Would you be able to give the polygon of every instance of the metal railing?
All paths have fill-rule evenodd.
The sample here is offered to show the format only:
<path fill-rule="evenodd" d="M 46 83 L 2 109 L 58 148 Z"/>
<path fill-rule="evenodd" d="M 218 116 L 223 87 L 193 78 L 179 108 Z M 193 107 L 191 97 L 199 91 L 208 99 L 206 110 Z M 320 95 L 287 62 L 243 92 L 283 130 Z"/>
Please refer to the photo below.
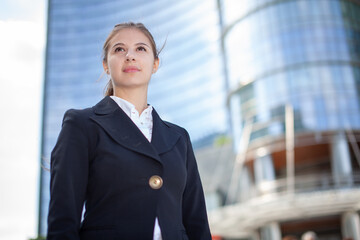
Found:
<path fill-rule="evenodd" d="M 312 192 L 317 192 L 322 191 L 347 189 L 356 188 L 360 188 L 360 172 L 354 172 L 346 176 L 339 177 L 335 177 L 330 173 L 308 174 L 300 175 L 296 175 L 294 179 L 294 189 L 288 189 L 287 178 L 282 178 L 271 181 L 264 181 L 260 183 L 253 185 L 246 191 L 239 190 L 239 195 L 237 201 L 244 202 L 251 199 L 268 195 L 279 195 L 277 196 L 292 194 L 296 194 Z"/>

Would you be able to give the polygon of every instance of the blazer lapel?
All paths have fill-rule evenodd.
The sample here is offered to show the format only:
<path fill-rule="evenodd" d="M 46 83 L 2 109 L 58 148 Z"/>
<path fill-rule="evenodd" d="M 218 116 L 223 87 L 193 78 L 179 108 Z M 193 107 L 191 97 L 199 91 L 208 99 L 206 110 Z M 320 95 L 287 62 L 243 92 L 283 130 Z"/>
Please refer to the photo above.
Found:
<path fill-rule="evenodd" d="M 157 160 L 161 163 L 161 160 L 157 152 L 154 147 L 150 144 L 146 138 L 121 108 L 109 97 L 105 97 L 105 98 L 93 107 L 94 115 L 90 118 L 102 127 L 116 142 L 129 149 L 140 153 L 150 157 Z M 153 133 L 155 130 L 153 128 Z"/>
<path fill-rule="evenodd" d="M 161 154 L 171 150 L 176 143 L 180 137 L 181 135 L 177 132 L 168 124 L 161 119 L 155 110 L 154 108 L 152 112 L 153 120 L 153 131 L 152 140 L 151 142 L 158 154 Z"/>

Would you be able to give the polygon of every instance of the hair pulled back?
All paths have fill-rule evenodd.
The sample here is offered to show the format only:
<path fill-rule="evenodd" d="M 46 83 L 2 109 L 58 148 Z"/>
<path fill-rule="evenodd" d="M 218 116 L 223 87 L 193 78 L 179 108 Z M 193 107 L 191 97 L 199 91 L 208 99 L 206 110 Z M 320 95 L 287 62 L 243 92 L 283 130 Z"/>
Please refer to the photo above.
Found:
<path fill-rule="evenodd" d="M 153 50 L 154 59 L 158 59 L 158 56 L 160 52 L 157 49 L 155 41 L 152 35 L 148 29 L 141 23 L 125 22 L 127 23 L 124 23 L 116 24 L 113 29 L 108 36 L 103 46 L 102 56 L 103 60 L 103 62 L 107 64 L 107 58 L 109 49 L 110 45 L 109 47 L 110 42 L 116 34 L 120 31 L 124 29 L 136 29 L 140 31 L 149 39 L 151 46 L 152 52 Z M 112 96 L 114 92 L 113 85 L 111 79 L 109 79 L 108 83 L 107 83 L 105 92 L 105 96 Z"/>

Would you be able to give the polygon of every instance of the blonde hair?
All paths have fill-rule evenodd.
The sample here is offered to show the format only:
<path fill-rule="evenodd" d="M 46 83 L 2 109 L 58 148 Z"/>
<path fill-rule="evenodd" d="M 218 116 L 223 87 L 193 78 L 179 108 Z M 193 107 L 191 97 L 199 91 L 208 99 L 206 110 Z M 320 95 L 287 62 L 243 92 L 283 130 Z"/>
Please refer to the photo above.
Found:
<path fill-rule="evenodd" d="M 161 50 L 157 50 L 155 41 L 152 35 L 148 29 L 141 23 L 138 23 L 129 22 L 125 23 L 122 23 L 115 25 L 113 29 L 108 36 L 103 46 L 102 56 L 103 60 L 103 62 L 107 64 L 107 57 L 109 49 L 109 46 L 110 42 L 117 33 L 122 30 L 125 29 L 131 28 L 139 30 L 149 39 L 153 53 L 154 57 L 154 59 L 158 59 L 158 56 Z M 112 83 L 111 79 L 109 79 L 105 89 L 105 96 L 110 96 L 114 94 L 113 84 Z"/>

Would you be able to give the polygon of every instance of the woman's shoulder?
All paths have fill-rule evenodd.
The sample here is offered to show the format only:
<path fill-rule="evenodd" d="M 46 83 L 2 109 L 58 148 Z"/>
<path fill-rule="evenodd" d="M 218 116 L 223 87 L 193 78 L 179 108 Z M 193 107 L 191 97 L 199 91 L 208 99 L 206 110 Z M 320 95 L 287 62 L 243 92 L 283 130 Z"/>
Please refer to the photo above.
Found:
<path fill-rule="evenodd" d="M 163 121 L 168 127 L 181 135 L 187 139 L 189 139 L 189 134 L 187 130 L 185 128 L 173 123 L 167 121 Z"/>
<path fill-rule="evenodd" d="M 67 110 L 64 115 L 64 119 L 67 118 L 80 119 L 84 120 L 87 119 L 93 115 L 95 114 L 93 113 L 105 107 L 102 105 L 106 105 L 106 103 L 110 101 L 111 102 L 108 97 L 105 97 L 95 105 L 94 106 L 85 108 L 79 109 L 72 108 Z"/>
<path fill-rule="evenodd" d="M 172 123 L 168 121 L 163 120 L 163 121 L 168 127 L 173 129 L 177 131 L 182 131 L 180 132 L 186 131 L 186 129 L 176 124 Z"/>
<path fill-rule="evenodd" d="M 81 128 L 88 128 L 89 124 L 91 125 L 91 121 L 90 121 L 92 114 L 93 116 L 93 111 L 91 108 L 77 109 L 72 108 L 67 110 L 66 111 L 63 116 L 62 123 L 62 125 L 66 124 L 66 123 L 77 126 Z"/>
<path fill-rule="evenodd" d="M 75 119 L 73 120 L 78 120 L 83 119 L 88 117 L 93 114 L 92 108 L 77 109 L 71 108 L 66 111 L 64 115 L 64 120 L 68 118 Z"/>

